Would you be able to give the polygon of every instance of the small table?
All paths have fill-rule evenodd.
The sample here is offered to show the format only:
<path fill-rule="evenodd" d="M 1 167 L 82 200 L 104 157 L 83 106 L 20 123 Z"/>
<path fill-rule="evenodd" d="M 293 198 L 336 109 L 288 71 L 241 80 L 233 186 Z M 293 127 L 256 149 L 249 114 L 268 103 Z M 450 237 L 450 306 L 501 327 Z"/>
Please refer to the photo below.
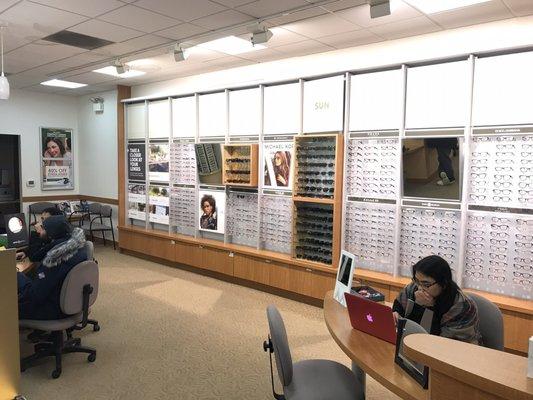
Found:
<path fill-rule="evenodd" d="M 333 338 L 346 355 L 359 366 L 362 370 L 388 389 L 403 399 L 414 400 L 428 400 L 430 396 L 428 391 L 424 389 L 415 381 L 399 366 L 394 362 L 395 352 L 395 345 L 365 333 L 352 328 L 347 309 L 338 303 L 333 297 L 333 290 L 325 294 L 324 305 L 324 318 L 329 331 Z"/>

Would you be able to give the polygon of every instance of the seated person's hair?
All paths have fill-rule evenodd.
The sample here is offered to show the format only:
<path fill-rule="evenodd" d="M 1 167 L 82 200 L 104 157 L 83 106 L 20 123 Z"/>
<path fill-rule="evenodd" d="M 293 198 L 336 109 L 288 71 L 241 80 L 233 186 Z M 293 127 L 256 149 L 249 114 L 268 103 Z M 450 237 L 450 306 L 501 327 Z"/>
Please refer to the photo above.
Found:
<path fill-rule="evenodd" d="M 52 216 L 57 215 L 63 215 L 63 212 L 56 207 L 48 207 L 41 212 L 43 213 L 47 213 Z"/>

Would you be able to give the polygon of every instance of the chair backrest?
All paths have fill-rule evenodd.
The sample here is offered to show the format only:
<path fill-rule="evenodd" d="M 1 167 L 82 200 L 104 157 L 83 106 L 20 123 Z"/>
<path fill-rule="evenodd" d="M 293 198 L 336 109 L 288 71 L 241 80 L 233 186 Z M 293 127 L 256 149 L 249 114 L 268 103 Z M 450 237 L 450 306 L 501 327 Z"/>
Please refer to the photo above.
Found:
<path fill-rule="evenodd" d="M 85 249 L 87 254 L 87 258 L 89 261 L 93 261 L 94 259 L 94 245 L 92 241 L 86 241 L 85 245 Z"/>
<path fill-rule="evenodd" d="M 102 205 L 99 203 L 93 202 L 95 203 L 89 203 L 88 206 L 88 210 L 90 214 L 100 214 L 101 212 Z"/>
<path fill-rule="evenodd" d="M 80 263 L 70 270 L 65 279 L 62 286 L 60 298 L 60 306 L 63 313 L 67 315 L 72 315 L 80 313 L 83 311 L 83 289 L 85 285 L 90 285 L 93 289 L 93 290 L 89 298 L 89 306 L 92 306 L 96 300 L 98 294 L 99 276 L 98 265 L 92 260 L 90 261 L 85 261 Z"/>
<path fill-rule="evenodd" d="M 50 208 L 55 208 L 58 206 L 54 203 L 48 202 L 38 202 L 29 205 L 29 213 L 35 216 L 42 213 L 45 209 Z"/>
<path fill-rule="evenodd" d="M 473 300 L 477 307 L 479 320 L 479 327 L 483 342 L 483 346 L 497 350 L 504 351 L 504 336 L 503 317 L 499 308 L 493 303 L 487 299 L 479 295 L 472 293 L 467 293 L 468 297 Z"/>
<path fill-rule="evenodd" d="M 111 218 L 112 214 L 112 210 L 111 206 L 107 205 L 102 205 L 100 211 L 100 215 L 103 217 L 107 218 Z"/>
<path fill-rule="evenodd" d="M 293 375 L 293 364 L 284 323 L 280 313 L 274 305 L 269 305 L 267 308 L 267 316 L 269 327 L 271 340 L 273 345 L 278 375 L 283 387 L 290 385 Z"/>
<path fill-rule="evenodd" d="M 403 337 L 405 337 L 412 334 L 419 333 L 423 333 L 428 334 L 428 332 L 420 325 L 412 320 L 406 319 L 406 322 L 404 328 L 404 332 Z"/>

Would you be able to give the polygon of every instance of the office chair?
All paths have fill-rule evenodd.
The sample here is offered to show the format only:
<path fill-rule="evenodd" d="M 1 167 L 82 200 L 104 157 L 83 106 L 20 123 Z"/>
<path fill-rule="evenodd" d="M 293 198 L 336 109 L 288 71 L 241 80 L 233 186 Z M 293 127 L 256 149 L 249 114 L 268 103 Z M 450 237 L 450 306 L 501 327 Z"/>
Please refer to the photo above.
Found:
<path fill-rule="evenodd" d="M 94 257 L 94 246 L 93 242 L 89 241 L 86 241 L 85 245 L 85 249 L 87 254 L 87 260 L 89 261 L 93 261 L 97 264 L 98 264 L 97 260 Z M 88 319 L 86 324 L 91 324 L 93 327 L 93 331 L 96 332 L 100 331 L 101 328 L 97 320 L 92 319 Z"/>
<path fill-rule="evenodd" d="M 479 322 L 479 326 L 483 342 L 483 346 L 497 350 L 504 351 L 504 334 L 503 317 L 499 308 L 493 303 L 487 299 L 479 295 L 472 293 L 465 294 L 474 301 L 478 310 Z"/>
<path fill-rule="evenodd" d="M 293 364 L 283 319 L 275 306 L 271 305 L 267 307 L 267 317 L 269 325 L 270 335 L 263 345 L 264 352 L 270 352 L 270 361 L 273 397 L 278 400 L 322 400 L 326 399 L 345 400 L 364 400 L 363 390 L 353 374 L 348 368 L 341 364 L 330 360 L 304 360 Z M 283 387 L 284 395 L 276 394 L 274 384 L 271 353 L 274 353 L 279 377 Z"/>
<path fill-rule="evenodd" d="M 20 320 L 18 325 L 22 328 L 27 328 L 51 332 L 50 342 L 40 342 L 34 345 L 35 353 L 21 360 L 21 371 L 24 372 L 33 362 L 42 358 L 51 356 L 55 357 L 55 369 L 52 373 L 52 378 L 57 379 L 62 373 L 62 354 L 78 352 L 89 354 L 87 360 L 93 363 L 96 359 L 96 350 L 81 345 L 81 339 L 68 337 L 65 342 L 63 332 L 70 330 L 79 330 L 85 328 L 88 322 L 89 309 L 95 302 L 98 294 L 99 276 L 97 264 L 92 261 L 85 261 L 75 266 L 67 275 L 62 286 L 60 298 L 60 307 L 66 317 L 55 320 Z"/>
<path fill-rule="evenodd" d="M 57 204 L 49 202 L 38 202 L 36 203 L 30 204 L 28 208 L 29 216 L 28 233 L 32 232 L 31 231 L 31 227 L 37 223 L 38 221 L 38 215 L 40 215 L 45 209 L 50 208 L 57 208 Z M 33 218 L 33 223 L 32 221 Z"/>
<path fill-rule="evenodd" d="M 106 243 L 105 231 L 111 231 L 113 242 L 113 247 L 115 251 L 116 249 L 114 233 L 112 217 L 112 210 L 111 206 L 107 205 L 102 205 L 98 203 L 91 203 L 89 206 L 89 221 L 85 221 L 81 226 L 84 230 L 89 232 L 92 240 L 94 241 L 94 232 L 102 232 L 103 241 L 105 247 Z M 103 219 L 109 219 L 109 225 L 104 224 Z M 91 206 L 93 207 L 93 211 L 91 211 Z M 99 206 L 94 206 L 97 204 Z"/>

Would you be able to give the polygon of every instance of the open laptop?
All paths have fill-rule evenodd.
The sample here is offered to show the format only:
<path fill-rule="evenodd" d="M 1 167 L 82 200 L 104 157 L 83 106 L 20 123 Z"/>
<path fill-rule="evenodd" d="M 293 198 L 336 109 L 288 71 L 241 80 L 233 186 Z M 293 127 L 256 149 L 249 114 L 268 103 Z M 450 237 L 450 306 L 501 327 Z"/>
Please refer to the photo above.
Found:
<path fill-rule="evenodd" d="M 364 332 L 394 344 L 396 343 L 396 332 L 394 320 L 391 308 L 387 306 L 367 299 L 359 295 L 353 295 L 349 293 L 344 293 L 352 327 L 357 330 Z"/>

